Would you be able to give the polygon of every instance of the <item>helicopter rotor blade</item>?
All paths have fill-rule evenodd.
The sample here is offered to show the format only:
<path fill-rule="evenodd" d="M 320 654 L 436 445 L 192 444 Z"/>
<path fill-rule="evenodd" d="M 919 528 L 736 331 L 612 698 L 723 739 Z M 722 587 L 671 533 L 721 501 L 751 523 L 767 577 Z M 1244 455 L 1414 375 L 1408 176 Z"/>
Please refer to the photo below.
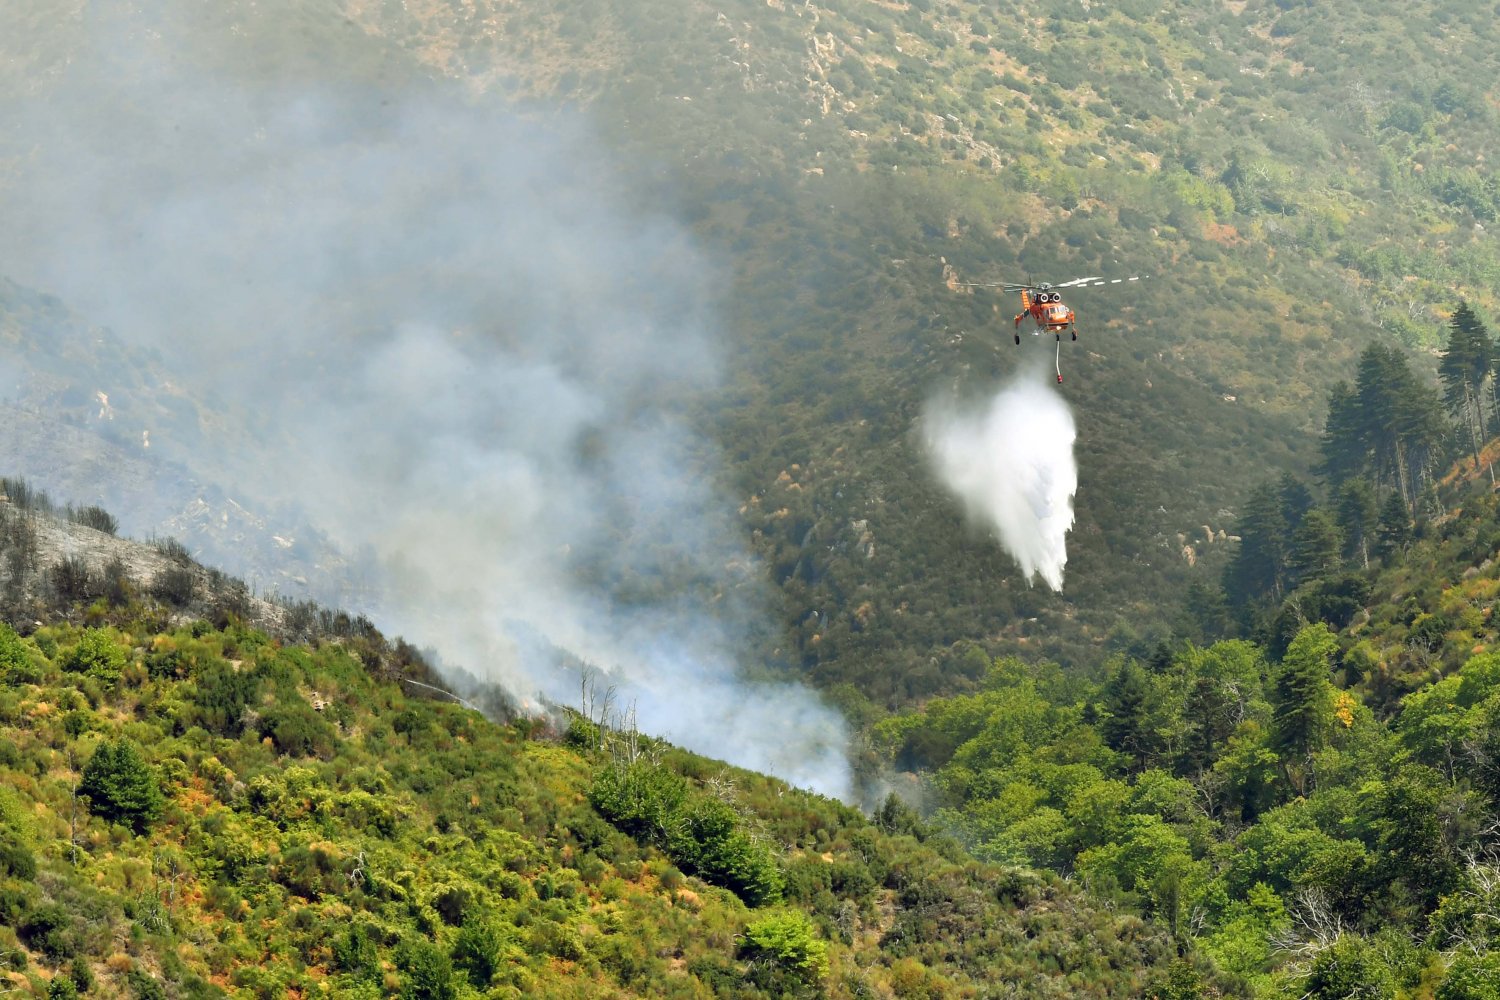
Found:
<path fill-rule="evenodd" d="M 1004 282 L 956 282 L 959 287 L 976 287 L 999 288 L 1005 291 L 1016 291 L 1024 289 L 1035 289 L 1040 286 L 1033 284 L 1012 283 Z"/>
<path fill-rule="evenodd" d="M 1082 279 L 1068 283 L 1072 285 L 1093 287 L 1104 285 L 1114 285 L 1139 281 L 1151 277 L 1148 275 L 1139 275 L 1126 278 L 1104 279 L 1096 278 Z"/>
<path fill-rule="evenodd" d="M 1026 290 L 1032 291 L 1104 286 L 1140 281 L 1150 277 L 1149 275 L 1138 275 L 1125 278 L 1108 279 L 1101 276 L 1091 276 L 1072 279 L 1062 283 L 1032 282 L 1021 283 L 1001 282 L 956 282 L 961 287 L 975 287 L 998 288 L 1006 292 Z"/>

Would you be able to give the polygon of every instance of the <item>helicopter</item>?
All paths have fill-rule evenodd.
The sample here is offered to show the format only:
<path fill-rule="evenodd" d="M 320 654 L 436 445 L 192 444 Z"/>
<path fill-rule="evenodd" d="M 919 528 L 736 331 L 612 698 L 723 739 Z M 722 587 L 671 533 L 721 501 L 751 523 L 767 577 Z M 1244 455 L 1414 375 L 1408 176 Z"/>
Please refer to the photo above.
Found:
<path fill-rule="evenodd" d="M 1060 349 L 1061 333 L 1066 330 L 1074 342 L 1078 339 L 1074 311 L 1063 303 L 1060 289 L 1125 283 L 1139 281 L 1143 276 L 1109 279 L 1099 276 L 1089 276 L 1058 283 L 1029 283 L 961 282 L 960 285 L 972 287 L 994 287 L 1006 292 L 1018 291 L 1021 296 L 1022 311 L 1014 317 L 1014 341 L 1018 346 L 1021 340 L 1020 327 L 1023 320 L 1030 314 L 1034 322 L 1033 336 L 1038 335 L 1045 329 L 1054 333 Z M 1063 381 L 1059 363 L 1057 367 L 1057 380 L 1060 385 Z"/>

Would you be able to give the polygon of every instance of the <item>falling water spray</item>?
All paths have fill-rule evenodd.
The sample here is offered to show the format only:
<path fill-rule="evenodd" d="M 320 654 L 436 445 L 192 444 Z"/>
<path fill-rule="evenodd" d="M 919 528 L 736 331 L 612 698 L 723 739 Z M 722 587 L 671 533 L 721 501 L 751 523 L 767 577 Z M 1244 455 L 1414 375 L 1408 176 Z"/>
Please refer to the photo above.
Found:
<path fill-rule="evenodd" d="M 1029 583 L 1038 574 L 1054 591 L 1061 591 L 1066 560 L 1066 535 L 1074 521 L 1072 500 L 1077 488 L 1077 470 L 1073 450 L 1076 433 L 1072 413 L 1061 395 L 1030 370 L 1019 375 L 990 398 L 965 402 L 949 397 L 931 401 L 924 416 L 922 437 L 938 480 L 963 504 L 969 519 L 994 530 L 1006 551 L 1016 560 Z"/>

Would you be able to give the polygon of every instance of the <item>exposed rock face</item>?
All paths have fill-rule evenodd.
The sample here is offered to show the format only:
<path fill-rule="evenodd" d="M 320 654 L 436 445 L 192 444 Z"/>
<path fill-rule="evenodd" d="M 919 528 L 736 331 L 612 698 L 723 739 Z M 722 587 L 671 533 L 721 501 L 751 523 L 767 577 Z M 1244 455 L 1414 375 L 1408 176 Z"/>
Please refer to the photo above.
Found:
<path fill-rule="evenodd" d="M 294 512 L 261 510 L 252 497 L 231 498 L 216 484 L 226 482 L 223 453 L 244 450 L 245 443 L 223 433 L 225 421 L 208 403 L 187 393 L 164 362 L 125 345 L 108 330 L 90 327 L 54 298 L 0 278 L 0 348 L 6 361 L 0 375 L 0 476 L 24 479 L 62 504 L 102 507 L 117 519 L 124 533 L 138 537 L 171 536 L 182 542 L 196 558 L 243 577 L 256 590 L 359 607 L 359 594 L 349 582 L 348 561 Z"/>

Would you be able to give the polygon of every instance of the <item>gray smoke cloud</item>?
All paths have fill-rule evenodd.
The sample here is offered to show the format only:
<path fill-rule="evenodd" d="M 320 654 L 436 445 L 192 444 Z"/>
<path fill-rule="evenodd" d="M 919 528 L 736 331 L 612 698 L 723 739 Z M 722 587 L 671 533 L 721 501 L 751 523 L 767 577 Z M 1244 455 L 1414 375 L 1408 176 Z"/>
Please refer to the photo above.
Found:
<path fill-rule="evenodd" d="M 472 107 L 439 87 L 374 94 L 223 78 L 166 57 L 164 5 L 150 31 L 98 37 L 37 95 L 8 112 L 15 166 L 1 192 L 0 271 L 59 296 L 136 344 L 152 347 L 200 399 L 218 402 L 196 421 L 211 432 L 202 442 L 151 427 L 151 447 L 249 496 L 301 510 L 310 524 L 375 568 L 367 598 L 381 625 L 438 648 L 443 660 L 525 696 L 577 703 L 581 662 L 637 711 L 641 729 L 838 797 L 850 794 L 842 720 L 800 685 L 744 680 L 748 636 L 764 627 L 763 582 L 715 485 L 716 452 L 686 415 L 720 380 L 714 262 L 612 164 L 581 116 Z M 99 4 L 124 20 L 130 7 Z"/>
<path fill-rule="evenodd" d="M 993 530 L 1029 582 L 1039 575 L 1053 591 L 1061 591 L 1066 560 L 1066 536 L 1074 521 L 1072 500 L 1077 488 L 1077 468 L 1073 453 L 1076 430 L 1071 411 L 1062 397 L 1043 380 L 1040 369 L 1025 371 L 986 400 L 963 402 L 950 397 L 934 399 L 925 410 L 921 433 L 936 476 L 963 505 L 969 518 Z"/>

